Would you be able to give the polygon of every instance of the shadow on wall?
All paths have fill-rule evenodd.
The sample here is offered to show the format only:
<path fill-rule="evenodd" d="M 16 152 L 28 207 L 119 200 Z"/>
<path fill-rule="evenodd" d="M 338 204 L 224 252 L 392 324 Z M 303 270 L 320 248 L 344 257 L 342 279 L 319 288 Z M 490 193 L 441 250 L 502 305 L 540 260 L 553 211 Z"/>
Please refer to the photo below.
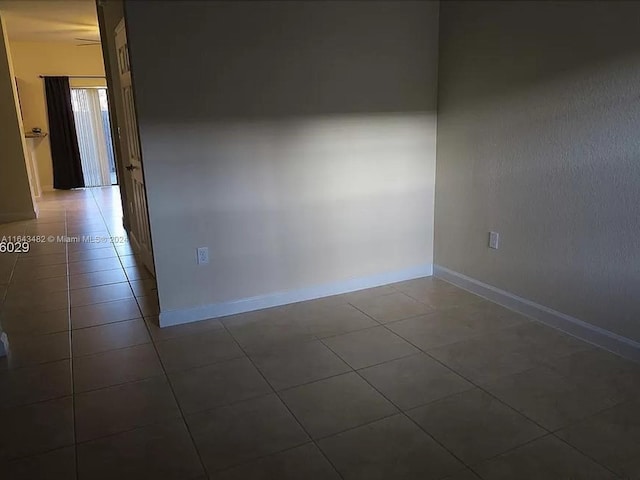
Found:
<path fill-rule="evenodd" d="M 640 2 L 445 2 L 441 15 L 435 263 L 635 340 L 640 340 L 640 305 L 638 301 L 640 253 L 638 207 L 640 200 L 640 144 L 637 133 L 640 117 L 638 90 L 640 69 Z M 488 230 L 500 231 L 502 240 L 499 252 L 487 249 Z"/>
<path fill-rule="evenodd" d="M 348 114 L 436 111 L 437 28 L 429 28 L 437 18 L 438 2 L 330 2 L 216 2 L 179 2 L 179 21 L 175 21 L 177 4 L 173 2 L 159 2 L 145 13 L 157 23 L 174 29 L 174 35 L 148 35 L 133 27 L 129 35 L 135 81 L 151 79 L 158 88 L 139 88 L 136 92 L 136 102 L 146 121 L 157 123 L 195 123 L 234 119 L 249 120 Z M 136 77 L 136 72 L 144 72 L 145 79 Z M 162 101 L 158 101 L 158 90 L 162 90 Z"/>
<path fill-rule="evenodd" d="M 592 2 L 588 1 L 511 2 L 495 1 L 448 1 L 441 10 L 440 33 L 441 37 L 440 52 L 441 61 L 455 60 L 455 64 L 465 64 L 465 76 L 446 67 L 440 69 L 438 102 L 453 100 L 447 93 L 455 89 L 460 99 L 463 93 L 474 96 L 474 100 L 489 103 L 500 98 L 515 96 L 536 86 L 586 73 L 605 70 L 616 59 L 637 62 L 640 55 L 640 37 L 636 33 L 640 26 L 640 3 L 623 1 Z M 465 95 L 465 102 L 472 100 Z"/>

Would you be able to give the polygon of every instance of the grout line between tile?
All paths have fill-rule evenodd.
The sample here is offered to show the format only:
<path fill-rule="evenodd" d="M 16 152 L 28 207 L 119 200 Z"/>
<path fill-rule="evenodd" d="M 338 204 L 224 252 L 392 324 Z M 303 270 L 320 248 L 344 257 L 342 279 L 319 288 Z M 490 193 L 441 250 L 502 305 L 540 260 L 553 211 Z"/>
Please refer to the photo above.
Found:
<path fill-rule="evenodd" d="M 222 322 L 221 323 L 225 330 L 233 339 L 246 356 L 258 373 L 260 374 L 272 391 L 278 398 L 281 403 L 295 420 L 308 437 L 332 467 L 339 477 L 344 480 L 344 477 L 334 464 L 319 446 L 317 442 L 307 430 L 301 422 L 295 415 L 284 401 L 278 391 L 276 391 L 263 373 L 254 362 L 237 340 L 228 329 L 226 325 Z"/>
<path fill-rule="evenodd" d="M 192 444 L 198 457 L 202 471 L 206 473 L 206 469 L 200 452 L 194 439 L 190 428 L 186 420 L 185 414 L 179 402 L 171 381 L 160 356 L 147 322 L 145 322 L 143 317 L 140 317 L 142 320 L 152 346 L 158 359 L 163 372 L 163 375 L 171 391 L 174 400 L 180 414 L 180 417 L 189 435 Z M 98 205 L 98 209 L 102 217 L 104 223 L 104 218 L 102 212 L 93 192 L 91 192 L 94 200 Z M 128 430 L 126 431 L 130 431 L 164 422 L 154 422 L 154 423 Z M 132 290 L 130 280 L 127 280 L 129 286 Z M 136 298 L 136 302 L 139 310 L 141 309 Z M 125 433 L 121 431 L 112 435 L 114 435 Z M 140 313 L 142 315 L 141 310 Z"/>
<path fill-rule="evenodd" d="M 484 462 L 496 457 L 503 455 L 516 449 L 547 436 L 553 436 L 593 461 L 608 471 L 616 475 L 615 473 L 605 466 L 555 434 L 561 429 L 551 431 L 539 424 L 535 421 L 506 402 L 497 397 L 477 383 L 471 380 L 464 375 L 438 359 L 429 354 L 429 352 L 413 344 L 411 341 L 392 331 L 388 326 L 394 322 L 382 323 L 372 317 L 352 303 L 348 302 L 344 304 L 350 305 L 377 323 L 377 325 L 361 329 L 321 338 L 315 337 L 320 342 L 339 358 L 345 362 L 349 367 L 353 371 L 383 397 L 399 410 L 391 415 L 389 415 L 343 431 L 347 431 L 359 428 L 370 423 L 374 423 L 383 419 L 400 414 L 404 415 L 407 418 L 453 456 L 475 474 L 479 476 L 477 472 L 445 447 L 427 431 L 415 422 L 411 418 L 406 412 L 415 408 L 419 408 L 424 405 L 414 407 L 405 411 L 396 405 L 365 378 L 361 375 L 360 371 L 364 369 L 394 361 L 418 354 L 414 353 L 382 362 L 356 370 L 347 362 L 329 347 L 323 340 L 347 334 L 358 331 L 361 331 L 382 326 L 390 332 L 406 341 L 427 356 L 455 374 L 466 380 L 471 385 L 489 395 L 497 401 L 523 416 L 546 432 L 543 436 L 537 437 L 522 444 L 516 446 L 488 459 L 482 460 Z M 221 321 L 220 324 L 238 345 L 245 355 L 271 388 L 272 392 L 257 396 L 252 398 L 275 394 L 309 437 L 310 441 L 276 452 L 241 463 L 231 468 L 235 468 L 240 465 L 253 462 L 259 459 L 299 447 L 301 445 L 306 445 L 312 442 L 333 467 L 340 477 L 342 476 L 335 466 L 319 447 L 318 441 L 342 433 L 342 431 L 318 439 L 314 439 L 304 427 L 282 399 L 279 393 L 295 388 L 338 376 L 347 374 L 346 372 L 316 380 L 277 391 L 273 387 L 266 377 L 253 361 L 252 357 L 248 354 L 233 335 L 228 329 L 225 323 Z M 71 396 L 73 412 L 73 424 L 74 446 L 76 469 L 76 479 L 79 475 L 78 466 L 77 444 L 75 406 L 75 395 L 76 395 L 73 371 L 74 358 L 76 358 L 73 354 L 73 331 L 78 329 L 72 328 L 71 317 L 71 305 L 70 274 L 69 245 L 65 243 L 67 294 L 67 305 L 70 359 L 59 359 L 37 364 L 42 365 L 67 360 L 70 362 L 71 387 Z M 197 453 L 204 472 L 209 475 L 202 459 L 200 452 L 191 432 L 184 413 L 176 395 L 168 373 L 157 349 L 157 342 L 161 340 L 154 339 L 148 324 L 145 320 L 146 318 L 141 311 L 140 311 L 141 317 L 136 317 L 143 319 L 146 328 L 152 345 L 159 361 L 164 375 L 170 387 L 175 400 L 180 412 L 182 420 L 186 427 L 192 442 Z M 99 215 L 108 232 L 110 231 L 109 226 L 106 222 L 101 208 L 93 190 L 91 190 L 91 197 L 97 206 Z M 130 288 L 133 292 L 131 281 L 139 281 L 145 279 L 130 279 L 122 262 L 121 256 L 125 256 L 116 249 L 117 256 L 108 258 L 118 258 L 127 279 Z M 14 278 L 15 271 L 19 258 L 17 255 L 14 259 L 7 285 L 11 285 Z M 64 218 L 65 232 L 69 232 L 69 214 L 67 204 L 63 205 L 64 211 Z M 122 299 L 114 299 L 104 302 L 99 302 L 87 305 L 93 305 L 131 299 L 134 298 L 140 310 L 140 304 L 134 291 L 134 297 L 129 297 Z M 586 417 L 578 420 L 570 424 L 581 422 L 590 417 L 597 414 L 610 409 L 615 408 L 624 401 L 609 407 L 608 407 Z M 433 308 L 427 303 L 413 297 L 409 293 L 392 286 L 394 289 L 421 303 Z M 147 344 L 138 344 L 96 353 L 90 355 L 99 355 L 110 351 L 123 349 Z M 82 329 L 122 322 L 135 319 L 128 319 L 116 322 L 108 322 L 104 324 L 82 327 Z M 142 381 L 152 377 L 120 383 L 116 385 L 122 385 Z M 27 455 L 19 458 L 26 458 L 42 454 L 47 452 L 40 452 L 36 454 Z M 85 393 L 115 386 L 114 384 L 109 386 L 87 391 L 81 393 Z M 196 367 L 193 367 L 187 370 L 205 367 L 209 365 L 222 362 L 222 361 Z M 425 315 L 421 314 L 401 319 L 396 321 L 400 321 Z M 125 432 L 144 428 L 150 425 L 147 425 L 126 430 Z M 251 399 L 242 399 L 244 400 L 228 403 L 230 405 L 250 400 Z M 104 436 L 106 437 L 125 433 L 121 431 L 116 433 Z M 433 312 L 425 313 L 427 315 L 445 309 L 434 309 Z M 58 447 L 47 451 L 53 451 L 68 447 Z M 39 403 L 54 400 L 48 399 L 32 403 Z M 217 406 L 203 411 L 207 411 L 222 407 Z M 27 368 L 36 365 L 28 365 L 20 368 Z M 27 225 L 23 225 L 23 231 L 27 229 Z M 154 422 L 151 425 L 161 423 L 167 420 L 160 422 Z M 68 397 L 66 395 L 54 398 L 59 398 Z M 154 374 L 153 378 L 161 376 Z M 560 429 L 568 427 L 567 424 Z M 41 267 L 47 267 L 50 265 L 44 265 Z M 125 283 L 123 282 L 111 282 L 114 283 Z M 441 398 L 433 401 L 443 400 Z M 82 272 L 85 273 L 95 273 L 93 272 Z M 427 402 L 425 405 L 433 402 Z M 234 359 L 226 359 L 225 361 L 230 360 Z M 6 297 L 6 293 L 2 297 Z M 93 438 L 91 441 L 97 440 Z M 98 270 L 97 272 L 105 270 Z M 104 285 L 112 284 L 110 283 Z"/>
<path fill-rule="evenodd" d="M 491 392 L 482 387 L 482 385 L 475 382 L 468 378 L 463 374 L 455 370 L 451 367 L 428 353 L 428 351 L 422 349 L 413 343 L 409 340 L 403 337 L 398 334 L 396 334 L 419 350 L 423 353 L 443 366 L 455 374 L 459 375 L 462 378 L 471 384 L 475 387 L 487 394 L 502 404 L 521 415 L 533 423 L 540 428 L 547 432 L 546 434 L 535 438 L 523 444 L 514 447 L 506 451 L 492 457 L 488 458 L 482 461 L 484 462 L 497 457 L 529 443 L 533 441 L 538 440 L 545 437 L 545 436 L 552 435 L 558 438 L 555 434 L 556 431 L 551 431 L 545 427 L 541 425 L 536 421 L 513 406 L 507 403 L 495 395 Z M 597 461 L 593 458 L 587 455 L 582 452 L 580 452 L 595 463 L 606 469 L 608 471 L 615 474 L 615 472 L 611 471 L 609 468 Z M 415 422 L 403 411 L 402 411 L 408 418 L 426 433 L 433 438 L 440 444 L 435 438 L 431 436 L 428 432 Z M 473 473 L 480 477 L 480 475 L 474 470 L 472 466 L 468 465 L 464 462 L 462 463 L 469 468 Z M 563 440 L 563 442 L 575 449 L 579 451 L 579 450 L 571 445 L 567 442 Z M 396 333 L 388 328 L 386 324 L 383 324 L 383 326 L 393 333 Z M 514 325 L 516 326 L 504 327 L 502 328 L 512 328 L 519 325 Z M 616 407 L 612 406 L 604 410 Z M 364 312 L 361 312 L 368 316 L 370 316 Z M 566 355 L 562 355 L 558 359 L 563 357 Z M 434 402 L 428 402 L 426 405 Z M 384 396 L 381 391 L 380 394 Z M 565 356 L 571 355 L 570 353 Z M 356 373 L 360 373 L 357 370 Z M 416 408 L 421 408 L 419 407 L 413 407 Z M 584 419 L 578 420 L 583 421 Z M 372 384 L 371 386 L 375 388 Z M 438 399 L 437 401 L 443 399 Z"/>
<path fill-rule="evenodd" d="M 0 465 L 4 466 L 13 462 L 23 461 L 24 460 L 45 455 L 49 453 L 68 448 L 73 447 L 75 448 L 75 443 L 71 443 L 40 451 L 36 453 L 31 453 L 23 455 L 19 455 L 10 459 L 6 460 L 3 459 L 3 463 Z"/>
<path fill-rule="evenodd" d="M 110 321 L 93 325 L 89 325 L 81 327 L 76 327 L 74 329 L 72 324 L 72 330 L 83 330 L 91 328 L 98 327 L 120 323 L 126 322 L 134 320 L 144 320 L 144 317 L 141 316 L 128 319 L 114 321 Z"/>
<path fill-rule="evenodd" d="M 478 476 L 480 475 L 469 465 L 456 455 L 425 429 L 411 418 L 406 412 L 388 398 L 364 377 L 357 370 L 356 372 L 360 377 L 385 398 L 400 410 L 402 414 L 431 438 L 460 462 Z M 460 373 L 456 371 L 449 366 L 432 356 L 405 338 L 394 332 L 384 324 L 382 326 L 392 333 L 403 339 L 423 353 L 443 366 L 453 373 L 458 375 L 469 383 L 491 395 L 494 398 L 511 409 L 517 412 L 517 410 L 483 389 Z M 548 433 L 551 433 L 535 422 L 533 422 Z M 370 316 L 365 312 L 361 312 L 368 316 Z M 434 402 L 428 402 L 426 405 Z M 422 407 L 413 407 L 417 409 Z M 543 437 L 535 437 L 537 439 Z M 443 399 L 433 400 L 438 401 Z"/>
<path fill-rule="evenodd" d="M 69 272 L 69 257 L 68 244 L 65 242 L 66 270 L 67 292 L 67 304 L 68 326 L 69 350 L 70 359 L 69 362 L 70 366 L 71 388 L 72 420 L 74 446 L 75 478 L 78 480 L 79 476 L 79 464 L 77 448 L 77 423 L 75 397 L 74 367 L 73 346 L 73 331 L 71 327 L 71 294 L 69 289 L 70 285 Z M 65 236 L 68 236 L 68 215 L 65 207 Z"/>

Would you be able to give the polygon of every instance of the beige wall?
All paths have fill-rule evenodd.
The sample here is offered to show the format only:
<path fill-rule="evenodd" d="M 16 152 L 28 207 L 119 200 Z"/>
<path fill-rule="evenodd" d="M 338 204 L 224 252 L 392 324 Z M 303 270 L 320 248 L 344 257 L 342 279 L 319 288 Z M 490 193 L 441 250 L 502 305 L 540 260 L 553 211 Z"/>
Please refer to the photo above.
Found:
<path fill-rule="evenodd" d="M 25 161 L 26 155 L 26 148 L 23 130 L 17 103 L 17 96 L 12 65 L 11 52 L 6 35 L 6 31 L 3 19 L 0 16 L 0 223 L 35 218 L 34 204 Z"/>
<path fill-rule="evenodd" d="M 441 8 L 435 263 L 639 342 L 640 336 L 640 160 L 638 88 L 640 77 L 640 2 L 443 2 Z M 486 248 L 490 229 L 501 233 L 501 247 L 497 251 Z"/>
<path fill-rule="evenodd" d="M 18 79 L 20 99 L 24 120 L 25 130 L 29 131 L 34 127 L 41 127 L 45 132 L 49 132 L 46 110 L 46 101 L 43 80 L 38 75 L 104 75 L 104 67 L 100 45 L 94 46 L 79 47 L 72 44 L 53 43 L 13 42 L 11 44 L 15 74 Z M 43 189 L 51 189 L 53 184 L 51 157 L 49 139 L 37 140 L 36 153 L 41 184 Z M 87 86 L 106 85 L 103 79 L 72 79 L 72 86 Z"/>
<path fill-rule="evenodd" d="M 438 3 L 421 2 L 166 2 L 126 2 L 127 23 L 161 308 L 163 313 L 330 284 L 409 270 L 422 271 L 432 263 Z M 194 251 L 200 246 L 210 247 L 210 265 L 197 266 Z"/>

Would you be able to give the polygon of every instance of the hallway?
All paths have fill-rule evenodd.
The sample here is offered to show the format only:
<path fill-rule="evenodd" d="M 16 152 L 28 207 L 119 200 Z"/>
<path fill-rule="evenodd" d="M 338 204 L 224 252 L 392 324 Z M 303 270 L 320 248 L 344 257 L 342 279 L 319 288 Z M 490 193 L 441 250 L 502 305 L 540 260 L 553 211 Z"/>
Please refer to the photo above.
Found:
<path fill-rule="evenodd" d="M 55 243 L 34 244 L 27 255 L 0 255 L 0 293 L 4 298 L 0 319 L 9 339 L 10 355 L 0 361 L 0 471 L 7 480 L 220 479 L 512 479 L 567 479 L 637 478 L 640 367 L 434 278 L 424 278 L 322 299 L 159 330 L 154 282 L 125 244 Z M 39 220 L 0 227 L 0 235 L 123 236 L 118 189 L 106 187 L 45 195 Z"/>
<path fill-rule="evenodd" d="M 144 314 L 152 320 L 157 313 L 157 299 L 154 280 L 146 269 L 138 264 L 128 243 L 122 223 L 122 212 L 118 187 L 106 187 L 81 190 L 44 193 L 39 202 L 40 218 L 32 221 L 0 225 L 0 237 L 19 236 L 38 237 L 39 242 L 31 243 L 29 253 L 0 253 L 0 323 L 8 338 L 9 355 L 0 359 L 0 467 L 9 459 L 29 456 L 39 452 L 53 452 L 24 462 L 27 470 L 15 478 L 38 478 L 51 469 L 45 478 L 75 478 L 74 443 L 80 439 L 76 426 L 83 424 L 84 392 L 137 379 L 142 370 L 149 372 L 149 366 L 160 368 L 152 348 L 147 344 L 127 351 L 126 347 L 150 342 L 143 318 Z M 79 237 L 79 241 L 64 243 L 62 236 Z M 13 462 L 13 468 L 21 471 L 20 462 Z M 92 242 L 82 240 L 83 236 L 92 238 Z"/>

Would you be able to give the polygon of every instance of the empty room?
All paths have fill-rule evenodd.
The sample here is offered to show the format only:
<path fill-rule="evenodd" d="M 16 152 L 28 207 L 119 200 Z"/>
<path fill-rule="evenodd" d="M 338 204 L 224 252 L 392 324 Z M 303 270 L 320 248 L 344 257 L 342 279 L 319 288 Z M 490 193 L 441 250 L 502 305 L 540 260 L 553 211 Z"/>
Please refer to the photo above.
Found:
<path fill-rule="evenodd" d="M 640 479 L 640 2 L 630 1 L 408 1 L 0 0 L 0 473 L 7 480 L 217 479 L 310 480 L 553 480 Z"/>

